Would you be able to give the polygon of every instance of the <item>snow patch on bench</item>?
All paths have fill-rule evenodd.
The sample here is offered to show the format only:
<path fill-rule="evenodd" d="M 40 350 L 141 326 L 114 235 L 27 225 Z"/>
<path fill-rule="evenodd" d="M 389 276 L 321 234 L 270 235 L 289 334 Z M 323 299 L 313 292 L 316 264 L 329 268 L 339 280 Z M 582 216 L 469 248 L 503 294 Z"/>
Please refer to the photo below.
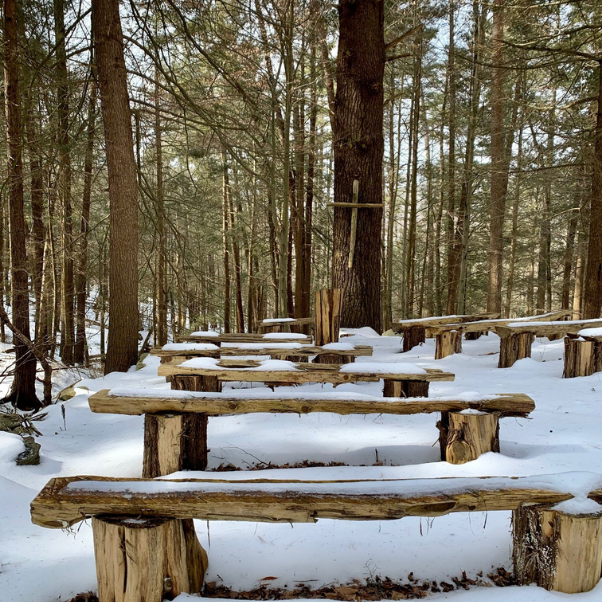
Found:
<path fill-rule="evenodd" d="M 349 373 L 365 373 L 388 374 L 426 374 L 426 370 L 413 364 L 407 363 L 363 362 L 358 363 L 353 363 L 341 365 L 340 372 Z"/>
<path fill-rule="evenodd" d="M 219 351 L 219 346 L 209 343 L 170 343 L 163 346 L 162 349 L 164 351 L 177 351 L 181 352 L 186 351 Z"/>
<path fill-rule="evenodd" d="M 241 368 L 230 367 L 226 367 L 219 365 L 220 360 L 213 358 L 193 358 L 182 363 L 181 366 L 185 368 L 190 368 L 208 370 L 233 370 L 256 371 L 298 371 L 295 363 L 289 361 L 269 359 L 261 361 L 258 366 Z"/>

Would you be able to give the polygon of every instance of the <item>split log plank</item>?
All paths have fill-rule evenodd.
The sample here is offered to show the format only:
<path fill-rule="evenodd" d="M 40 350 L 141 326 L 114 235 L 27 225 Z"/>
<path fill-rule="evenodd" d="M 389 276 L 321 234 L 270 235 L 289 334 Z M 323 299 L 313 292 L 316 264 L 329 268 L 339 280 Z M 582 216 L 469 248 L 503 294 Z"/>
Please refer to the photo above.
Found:
<path fill-rule="evenodd" d="M 405 398 L 401 396 L 386 399 L 368 396 L 364 399 L 354 399 L 350 393 L 350 399 L 341 399 L 336 396 L 329 397 L 326 393 L 322 398 L 299 395 L 295 397 L 280 397 L 276 394 L 269 397 L 240 397 L 228 396 L 227 393 L 199 395 L 192 394 L 188 397 L 169 397 L 169 391 L 165 391 L 165 397 L 127 397 L 111 395 L 108 389 L 100 391 L 89 397 L 89 404 L 92 412 L 133 415 L 164 413 L 205 413 L 211 416 L 252 413 L 292 413 L 305 414 L 315 412 L 327 412 L 344 415 L 382 413 L 400 415 L 454 411 L 469 409 L 487 412 L 499 412 L 501 416 L 525 417 L 535 409 L 535 403 L 529 396 L 522 394 L 501 394 L 478 400 L 467 401 L 460 399 L 447 398 L 441 399 Z"/>
<path fill-rule="evenodd" d="M 174 480 L 125 479 L 80 476 L 52 478 L 31 503 L 32 523 L 49 528 L 65 528 L 89 517 L 108 514 L 142 517 L 218 520 L 243 520 L 255 522 L 314 522 L 320 518 L 358 520 L 380 520 L 397 519 L 407 516 L 441 516 L 452 512 L 514 510 L 525 504 L 555 504 L 572 498 L 572 494 L 562 492 L 555 478 L 507 477 L 454 478 L 389 480 L 331 481 L 273 481 L 262 479 L 251 481 L 201 480 L 196 479 Z M 602 500 L 602 487 L 589 492 L 589 497 L 597 501 Z"/>
<path fill-rule="evenodd" d="M 314 329 L 315 345 L 320 346 L 339 341 L 341 312 L 342 310 L 342 293 L 341 289 L 323 289 L 315 292 L 315 305 L 314 312 L 315 320 Z"/>

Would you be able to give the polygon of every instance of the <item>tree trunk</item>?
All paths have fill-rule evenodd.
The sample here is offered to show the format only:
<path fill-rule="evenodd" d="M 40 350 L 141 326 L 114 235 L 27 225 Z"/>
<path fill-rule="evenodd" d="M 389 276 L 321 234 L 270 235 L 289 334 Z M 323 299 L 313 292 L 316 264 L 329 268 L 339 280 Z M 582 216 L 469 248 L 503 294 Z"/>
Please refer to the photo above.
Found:
<path fill-rule="evenodd" d="M 223 233 L 222 231 L 223 247 L 224 277 L 224 311 L 223 324 L 225 333 L 231 333 L 231 303 L 230 270 L 230 244 L 229 240 L 230 236 L 229 231 L 229 205 L 230 187 L 229 176 L 226 152 L 222 150 L 223 176 L 222 190 L 223 194 Z"/>
<path fill-rule="evenodd" d="M 30 339 L 28 273 L 26 246 L 27 231 L 24 214 L 24 198 L 22 164 L 22 146 L 19 95 L 18 13 L 15 0 L 4 0 L 4 66 L 7 145 L 7 163 L 9 198 L 10 248 L 12 270 L 11 277 L 12 316 L 14 327 L 26 337 Z M 19 410 L 38 410 L 41 406 L 35 391 L 35 380 L 36 362 L 27 346 L 20 340 L 15 337 L 15 373 L 10 394 L 4 400 L 11 401 Z"/>
<path fill-rule="evenodd" d="M 156 178 L 157 188 L 156 192 L 157 214 L 156 219 L 157 241 L 156 294 L 157 338 L 157 343 L 160 347 L 166 344 L 168 327 L 167 322 L 166 265 L 165 222 L 165 210 L 163 176 L 162 129 L 161 123 L 160 100 L 160 88 L 158 80 L 155 85 L 155 135 L 156 157 Z M 155 79 L 159 77 L 158 70 L 155 70 Z"/>
<path fill-rule="evenodd" d="M 504 171 L 505 173 L 503 120 L 504 114 L 504 77 L 505 73 L 503 45 L 504 29 L 504 0 L 494 0 L 493 15 L 493 29 L 491 39 L 491 46 L 493 50 L 492 64 L 491 107 L 491 170 L 490 225 L 489 260 L 488 259 L 489 272 L 487 307 L 487 312 L 501 313 L 501 300 L 503 257 L 503 231 L 505 207 L 505 200 Z"/>
<path fill-rule="evenodd" d="M 383 127 L 383 80 L 385 60 L 384 25 L 384 4 L 376 0 L 341 0 L 339 7 L 340 36 L 338 50 L 336 104 L 334 127 L 334 153 L 335 169 L 334 202 L 351 202 L 354 180 L 359 180 L 359 203 L 382 204 L 382 161 L 384 148 Z M 380 333 L 381 329 L 381 278 L 382 208 L 361 209 L 362 217 L 358 220 L 353 263 L 349 267 L 350 245 L 352 235 L 351 220 L 352 208 L 335 207 L 333 233 L 333 266 L 332 285 L 343 290 L 342 325 L 352 327 L 370 326 Z"/>
<path fill-rule="evenodd" d="M 95 80 L 93 76 L 89 81 L 90 89 L 90 94 L 87 133 L 87 141 L 84 165 L 84 181 L 78 261 L 75 282 L 75 287 L 77 304 L 75 349 L 73 358 L 76 363 L 84 363 L 86 356 L 86 291 L 88 260 L 88 237 L 90 214 L 92 180 L 93 170 L 93 159 L 96 113 L 96 99 L 97 93 Z"/>
<path fill-rule="evenodd" d="M 120 19 L 118 0 L 92 0 L 92 17 L 104 129 L 107 161 L 110 207 L 109 335 L 105 372 L 126 371 L 138 360 L 138 227 L 137 182 L 126 71 L 123 50 L 123 37 Z"/>
<path fill-rule="evenodd" d="M 592 186 L 590 216 L 589 245 L 588 250 L 583 309 L 583 319 L 594 319 L 600 316 L 602 309 L 602 227 L 599 227 L 602 223 L 602 60 L 598 65 L 598 90 L 597 117 L 595 131 L 594 154 L 594 163 L 592 173 Z"/>

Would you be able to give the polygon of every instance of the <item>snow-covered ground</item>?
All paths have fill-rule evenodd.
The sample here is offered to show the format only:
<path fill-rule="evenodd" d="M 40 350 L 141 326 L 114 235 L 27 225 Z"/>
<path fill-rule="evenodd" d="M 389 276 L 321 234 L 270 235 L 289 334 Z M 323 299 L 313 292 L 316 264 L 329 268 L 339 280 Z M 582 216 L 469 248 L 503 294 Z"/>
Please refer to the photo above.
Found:
<path fill-rule="evenodd" d="M 392 478 L 499 475 L 504 476 L 548 474 L 575 471 L 602 472 L 602 372 L 586 378 L 561 379 L 563 341 L 536 340 L 531 359 L 522 360 L 509 369 L 497 369 L 499 341 L 495 334 L 462 343 L 465 352 L 434 362 L 434 340 L 403 355 L 399 338 L 355 336 L 343 341 L 374 346 L 374 357 L 358 358 L 358 362 L 413 363 L 421 367 L 435 367 L 456 373 L 456 382 L 431 383 L 432 397 L 474 391 L 485 394 L 505 392 L 526 393 L 534 398 L 537 408 L 529 420 L 508 418 L 501 421 L 501 454 L 487 454 L 475 461 L 458 467 L 440 462 L 435 415 L 402 416 L 278 415 L 239 415 L 209 420 L 210 469 L 228 463 L 245 468 L 261 462 L 279 464 L 303 461 L 343 462 L 351 466 L 264 471 L 249 476 L 285 479 Z M 416 579 L 447 580 L 464 572 L 471 578 L 501 566 L 511 569 L 510 513 L 461 513 L 434 519 L 405 518 L 397 521 L 363 522 L 321 520 L 316 524 L 261 524 L 238 522 L 196 522 L 198 537 L 210 556 L 207 579 L 242 591 L 266 583 L 276 587 L 294 587 L 302 581 L 313 588 L 377 576 L 404 581 L 412 571 Z M 20 438 L 0 431 L 0 602 L 51 602 L 68 600 L 76 593 L 96 589 L 91 526 L 83 522 L 70 532 L 39 528 L 30 523 L 29 503 L 51 477 L 82 474 L 128 477 L 140 477 L 142 464 L 143 418 L 90 413 L 87 393 L 110 387 L 169 388 L 156 373 L 159 358 L 148 358 L 142 370 L 79 382 L 76 396 L 64 403 L 65 419 L 59 404 L 50 408 L 48 418 L 41 424 L 42 463 L 38 466 L 17 467 L 13 459 L 23 448 Z M 553 602 L 570 599 L 580 602 L 600 601 L 601 584 L 590 593 L 577 595 L 549 593 L 537 587 L 509 588 L 479 588 L 429 596 L 433 601 L 474 602 Z M 337 391 L 379 394 L 383 383 L 342 384 Z M 303 385 L 305 391 L 333 390 L 331 386 Z M 250 475 L 239 471 L 218 476 L 239 479 Z M 377 459 L 385 465 L 373 466 Z"/>

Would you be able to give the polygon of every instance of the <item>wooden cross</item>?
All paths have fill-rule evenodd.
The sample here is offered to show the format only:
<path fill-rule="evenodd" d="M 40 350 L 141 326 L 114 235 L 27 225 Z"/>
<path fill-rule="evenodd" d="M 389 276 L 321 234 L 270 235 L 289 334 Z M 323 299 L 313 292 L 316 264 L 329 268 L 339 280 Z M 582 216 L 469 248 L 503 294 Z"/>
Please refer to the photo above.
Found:
<path fill-rule="evenodd" d="M 383 208 L 383 203 L 359 203 L 359 180 L 353 180 L 353 193 L 351 202 L 334 202 L 329 204 L 328 206 L 352 208 L 351 217 L 350 247 L 349 249 L 348 268 L 352 268 L 354 258 L 357 233 L 357 228 L 358 208 Z"/>

